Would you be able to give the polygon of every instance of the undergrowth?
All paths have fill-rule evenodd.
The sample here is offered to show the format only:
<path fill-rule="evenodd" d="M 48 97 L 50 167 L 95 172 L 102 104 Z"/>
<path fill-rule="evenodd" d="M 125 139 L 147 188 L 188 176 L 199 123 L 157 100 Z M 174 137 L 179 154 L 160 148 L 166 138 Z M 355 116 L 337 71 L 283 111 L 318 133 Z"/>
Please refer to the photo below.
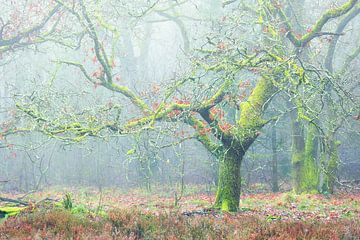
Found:
<path fill-rule="evenodd" d="M 85 213 L 73 213 L 67 209 L 38 209 L 9 218 L 0 226 L 0 239 L 205 239 L 301 239 L 357 239 L 360 235 L 360 226 L 358 221 L 347 219 L 340 219 L 329 221 L 319 221 L 315 220 L 307 221 L 268 221 L 258 216 L 241 214 L 218 214 L 185 216 L 179 212 L 144 213 L 137 209 L 119 209 L 109 211 L 106 216 L 100 217 Z"/>
<path fill-rule="evenodd" d="M 360 239 L 360 197 L 356 195 L 335 195 L 327 198 L 321 195 L 295 195 L 291 193 L 243 195 L 241 202 L 241 212 L 234 214 L 221 213 L 210 209 L 213 199 L 201 194 L 184 197 L 177 208 L 166 203 L 169 199 L 156 196 L 151 196 L 147 198 L 140 194 L 121 194 L 114 192 L 103 193 L 103 204 L 100 209 L 98 202 L 94 201 L 96 192 L 88 193 L 85 197 L 74 190 L 72 193 L 59 196 L 60 201 L 43 201 L 39 204 L 30 206 L 15 216 L 9 215 L 0 222 L 0 239 L 115 239 L 174 239 L 205 239 L 251 239 L 255 240 L 270 239 Z M 41 198 L 45 196 L 50 199 L 56 199 L 55 194 L 50 196 L 46 193 L 39 193 Z"/>

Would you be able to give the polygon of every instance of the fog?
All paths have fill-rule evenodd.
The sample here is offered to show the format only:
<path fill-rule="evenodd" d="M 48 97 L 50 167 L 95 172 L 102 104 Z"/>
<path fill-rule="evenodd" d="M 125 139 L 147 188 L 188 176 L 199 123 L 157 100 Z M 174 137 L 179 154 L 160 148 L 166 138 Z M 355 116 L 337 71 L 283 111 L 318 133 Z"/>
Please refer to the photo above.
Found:
<path fill-rule="evenodd" d="M 25 194 L 57 187 L 63 189 L 89 187 L 93 188 L 140 189 L 153 193 L 165 186 L 171 193 L 199 185 L 209 194 L 230 197 L 220 193 L 230 183 L 240 195 L 240 179 L 242 192 L 305 191 L 330 192 L 356 190 L 360 171 L 359 147 L 360 143 L 360 87 L 359 83 L 360 65 L 359 50 L 360 30 L 359 3 L 355 3 L 340 15 L 323 14 L 330 9 L 336 9 L 348 1 L 322 0 L 281 1 L 274 7 L 268 1 L 170 0 L 128 1 L 102 0 L 61 1 L 25 0 L 12 1 L 0 0 L 0 191 Z M 232 156 L 237 167 L 224 167 Z M 231 174 L 236 180 L 227 179 Z"/>

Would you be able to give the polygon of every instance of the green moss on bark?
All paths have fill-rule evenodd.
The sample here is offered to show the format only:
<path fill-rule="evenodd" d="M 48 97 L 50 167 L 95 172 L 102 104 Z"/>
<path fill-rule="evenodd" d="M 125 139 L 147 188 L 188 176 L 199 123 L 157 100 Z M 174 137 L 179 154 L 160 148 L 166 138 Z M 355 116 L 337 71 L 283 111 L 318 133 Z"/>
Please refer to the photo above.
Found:
<path fill-rule="evenodd" d="M 293 185 L 293 189 L 295 193 L 301 192 L 301 170 L 303 166 L 303 163 L 305 146 L 303 130 L 303 125 L 296 115 L 299 115 L 295 112 L 292 112 L 291 115 L 292 123 L 291 121 L 292 127 L 292 154 L 291 158 L 293 169 L 292 168 Z"/>
<path fill-rule="evenodd" d="M 237 123 L 236 135 L 236 139 L 238 139 L 238 144 L 237 148 L 244 152 L 245 152 L 257 137 L 259 134 L 259 130 L 268 122 L 262 118 L 262 116 L 271 98 L 275 92 L 276 88 L 270 78 L 264 77 L 260 79 L 256 86 L 253 90 L 247 101 L 240 103 L 240 115 L 239 119 Z"/>
<path fill-rule="evenodd" d="M 305 193 L 317 193 L 319 184 L 319 174 L 318 167 L 316 162 L 317 156 L 318 143 L 318 139 L 316 135 L 317 131 L 316 127 L 310 123 L 307 129 L 306 140 L 304 141 L 304 136 L 300 134 L 298 135 L 293 144 L 293 153 L 292 157 L 293 169 L 293 188 L 294 192 L 298 194 Z"/>
<path fill-rule="evenodd" d="M 305 147 L 304 162 L 301 172 L 301 192 L 312 193 L 317 193 L 318 191 L 319 177 L 317 163 L 316 165 L 317 151 L 318 143 L 316 135 L 317 131 L 316 127 L 311 123 L 308 128 L 306 139 Z"/>
<path fill-rule="evenodd" d="M 263 126 L 265 122 L 262 118 L 263 110 L 266 104 L 274 92 L 275 88 L 272 83 L 270 79 L 262 78 L 258 83 L 249 97 L 247 101 L 241 103 L 240 106 L 241 110 L 241 114 L 239 119 L 238 124 L 241 128 L 253 129 L 257 129 Z"/>
<path fill-rule="evenodd" d="M 239 155 L 234 152 L 230 150 L 225 152 L 220 161 L 219 178 L 218 188 L 216 196 L 215 207 L 222 210 L 228 212 L 234 212 L 238 211 L 239 207 L 240 196 L 241 184 L 240 171 L 241 163 L 243 155 Z"/>
<path fill-rule="evenodd" d="M 233 137 L 230 142 L 226 140 L 223 141 L 224 147 L 223 153 L 220 157 L 219 180 L 217 193 L 216 197 L 215 206 L 223 211 L 234 212 L 239 208 L 241 182 L 240 173 L 241 161 L 247 149 L 251 145 L 258 135 L 258 131 L 263 127 L 266 122 L 262 117 L 262 115 L 271 97 L 275 93 L 276 88 L 270 78 L 264 77 L 259 80 L 259 81 L 247 100 L 240 105 L 241 110 L 241 114 L 236 126 Z"/>
<path fill-rule="evenodd" d="M 331 142 L 330 140 L 330 145 L 328 151 L 328 161 L 324 178 L 322 189 L 323 192 L 334 193 L 334 187 L 335 187 L 337 171 L 339 163 L 339 157 L 338 148 L 340 144 L 340 142 L 332 140 Z"/>

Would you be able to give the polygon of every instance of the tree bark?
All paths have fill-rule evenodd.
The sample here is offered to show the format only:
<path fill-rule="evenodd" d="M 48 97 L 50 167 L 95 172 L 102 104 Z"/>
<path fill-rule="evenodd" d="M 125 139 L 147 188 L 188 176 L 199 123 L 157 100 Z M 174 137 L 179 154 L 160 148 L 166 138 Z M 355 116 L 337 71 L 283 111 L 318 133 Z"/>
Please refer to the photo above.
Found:
<path fill-rule="evenodd" d="M 304 127 L 302 123 L 298 120 L 293 120 L 292 124 L 293 138 L 292 154 L 293 174 L 293 188 L 294 192 L 298 194 L 305 193 L 317 193 L 319 185 L 319 175 L 318 166 L 316 161 L 317 157 L 318 143 L 318 138 L 316 135 L 316 129 L 313 124 L 309 124 L 306 130 L 306 137 L 304 134 Z"/>
<path fill-rule="evenodd" d="M 307 131 L 305 147 L 304 164 L 300 174 L 301 174 L 301 191 L 300 193 L 304 192 L 309 193 L 317 193 L 319 184 L 319 174 L 317 162 L 316 163 L 318 148 L 318 137 L 316 136 L 317 130 L 314 125 L 310 123 L 308 126 Z"/>
<path fill-rule="evenodd" d="M 292 172 L 293 182 L 293 188 L 294 192 L 298 193 L 301 192 L 301 174 L 303 166 L 304 153 L 305 149 L 305 145 L 303 129 L 302 123 L 297 119 L 297 115 L 296 112 L 292 112 L 291 114 L 292 122 L 291 120 L 292 132 L 292 153 L 291 160 L 293 168 L 293 174 Z"/>
<path fill-rule="evenodd" d="M 273 125 L 272 128 L 271 140 L 272 152 L 272 190 L 273 192 L 277 192 L 279 191 L 278 178 L 278 164 L 277 145 L 277 138 L 276 129 L 276 125 Z"/>
<path fill-rule="evenodd" d="M 228 212 L 235 212 L 239 209 L 239 205 L 241 188 L 241 181 L 240 172 L 241 164 L 244 153 L 237 153 L 229 148 L 220 159 L 219 179 L 218 186 L 215 203 L 215 207 Z"/>
<path fill-rule="evenodd" d="M 334 191 L 339 162 L 339 157 L 338 148 L 340 144 L 339 142 L 334 140 L 335 139 L 330 139 L 325 147 L 326 148 L 323 154 L 325 162 L 322 163 L 325 170 L 325 172 L 323 178 L 324 178 L 321 189 L 324 193 L 326 192 L 331 194 L 335 192 Z"/>
<path fill-rule="evenodd" d="M 271 79 L 265 77 L 260 79 L 256 86 L 253 90 L 247 101 L 240 104 L 241 111 L 236 130 L 233 137 L 226 137 L 222 138 L 222 143 L 224 147 L 221 154 L 219 156 L 220 160 L 219 177 L 218 189 L 216 197 L 215 206 L 223 211 L 236 212 L 239 208 L 241 184 L 240 171 L 242 159 L 248 149 L 258 136 L 260 134 L 260 130 L 267 122 L 261 117 L 268 104 L 270 99 L 276 91 L 276 87 L 272 83 Z"/>

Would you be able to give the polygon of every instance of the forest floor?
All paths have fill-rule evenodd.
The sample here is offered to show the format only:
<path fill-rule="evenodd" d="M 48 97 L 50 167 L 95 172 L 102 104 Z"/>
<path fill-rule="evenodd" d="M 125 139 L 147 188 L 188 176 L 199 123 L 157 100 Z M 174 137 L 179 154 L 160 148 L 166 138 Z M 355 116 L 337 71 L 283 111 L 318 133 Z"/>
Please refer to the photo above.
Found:
<path fill-rule="evenodd" d="M 27 195 L 22 201 L 30 204 L 24 208 L 15 216 L 7 216 L 0 221 L 0 239 L 360 239 L 360 195 L 347 193 L 331 195 L 297 195 L 290 193 L 270 193 L 244 194 L 241 199 L 241 209 L 237 214 L 222 213 L 211 209 L 215 194 L 205 192 L 195 187 L 188 187 L 186 193 L 179 201 L 178 206 L 174 205 L 174 197 L 170 190 L 165 188 L 152 193 L 148 193 L 141 190 L 133 190 L 129 191 L 107 188 L 100 191 L 92 188 L 66 188 L 57 187 Z M 13 199 L 17 199 L 24 194 L 0 193 L 0 197 Z M 64 201 L 64 197 L 68 193 L 72 200 Z M 21 210 L 15 207 L 15 211 Z M 2 207 L 6 206 L 1 202 Z"/>

